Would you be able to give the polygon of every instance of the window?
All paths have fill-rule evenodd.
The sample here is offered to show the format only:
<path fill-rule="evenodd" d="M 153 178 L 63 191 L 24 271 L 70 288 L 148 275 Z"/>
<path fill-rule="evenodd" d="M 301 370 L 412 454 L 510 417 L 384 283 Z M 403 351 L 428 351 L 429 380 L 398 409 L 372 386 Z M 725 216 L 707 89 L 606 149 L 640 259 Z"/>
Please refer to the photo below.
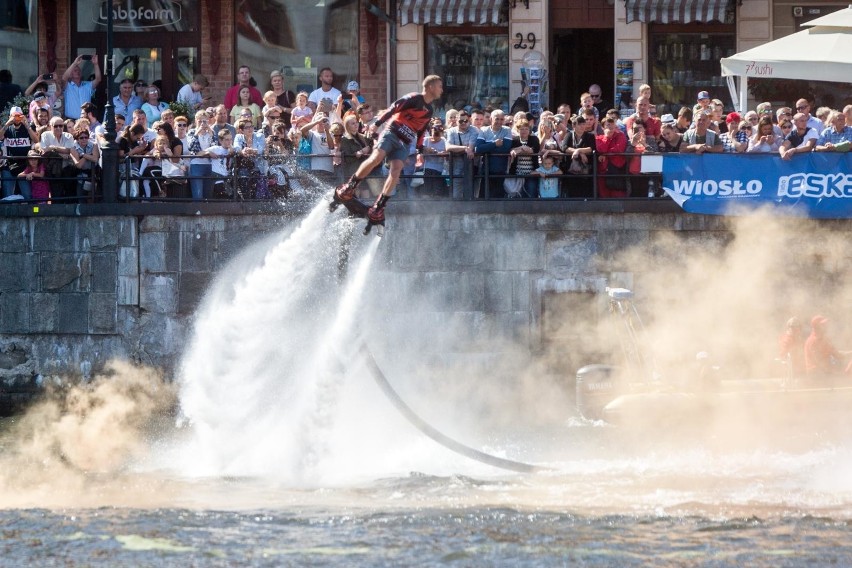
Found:
<path fill-rule="evenodd" d="M 427 74 L 437 74 L 443 78 L 444 94 L 441 100 L 436 105 L 436 110 L 441 117 L 451 108 L 460 109 L 467 106 L 491 107 L 508 112 L 512 101 L 509 100 L 508 55 L 508 39 L 504 30 L 500 30 L 500 35 L 432 33 L 427 34 Z"/>
<path fill-rule="evenodd" d="M 292 80 L 284 80 L 288 89 L 308 87 L 310 91 L 316 88 L 316 70 L 328 66 L 335 72 L 335 86 L 342 90 L 348 81 L 358 79 L 359 63 L 358 34 L 359 0 L 248 0 L 239 0 L 237 4 L 236 41 L 237 50 L 236 65 L 249 65 L 261 91 L 269 88 L 269 72 L 276 69 L 283 70 L 285 77 L 297 77 Z M 298 77 L 311 77 L 308 83 Z"/>
<path fill-rule="evenodd" d="M 37 0 L 28 1 L 22 0 L 13 0 L 2 3 L 4 10 L 0 10 L 0 69 L 10 70 L 12 77 L 12 82 L 19 85 L 23 91 L 33 82 L 39 72 L 38 61 L 38 19 Z"/>

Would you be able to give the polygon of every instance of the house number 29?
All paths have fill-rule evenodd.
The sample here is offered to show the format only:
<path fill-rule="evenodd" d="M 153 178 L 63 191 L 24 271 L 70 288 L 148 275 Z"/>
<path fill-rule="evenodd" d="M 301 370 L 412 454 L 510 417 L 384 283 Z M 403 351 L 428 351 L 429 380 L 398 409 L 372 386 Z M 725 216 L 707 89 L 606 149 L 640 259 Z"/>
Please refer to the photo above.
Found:
<path fill-rule="evenodd" d="M 537 41 L 536 35 L 532 32 L 528 33 L 525 38 L 522 33 L 519 32 L 515 34 L 515 38 L 519 41 L 513 45 L 514 49 L 534 49 Z"/>

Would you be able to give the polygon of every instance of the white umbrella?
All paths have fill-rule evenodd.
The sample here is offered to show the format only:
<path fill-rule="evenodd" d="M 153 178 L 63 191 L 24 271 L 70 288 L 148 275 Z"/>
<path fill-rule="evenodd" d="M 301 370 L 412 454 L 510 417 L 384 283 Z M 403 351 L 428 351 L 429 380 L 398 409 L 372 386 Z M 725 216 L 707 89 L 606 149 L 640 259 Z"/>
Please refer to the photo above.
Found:
<path fill-rule="evenodd" d="M 734 100 L 739 100 L 739 111 L 745 112 L 748 78 L 774 78 L 831 81 L 845 81 L 852 76 L 852 6 L 843 9 L 804 24 L 808 29 L 786 36 L 721 60 L 722 75 L 728 77 L 728 85 Z M 737 98 L 733 76 L 741 76 L 740 92 Z"/>

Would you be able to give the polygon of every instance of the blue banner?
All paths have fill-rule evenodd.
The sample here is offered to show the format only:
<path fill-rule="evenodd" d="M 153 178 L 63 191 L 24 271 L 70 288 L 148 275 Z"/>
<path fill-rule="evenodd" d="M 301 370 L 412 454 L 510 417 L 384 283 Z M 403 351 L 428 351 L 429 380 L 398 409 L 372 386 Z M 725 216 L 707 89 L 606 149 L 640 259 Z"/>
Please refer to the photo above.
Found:
<path fill-rule="evenodd" d="M 666 192 L 686 211 L 691 213 L 721 215 L 743 215 L 758 209 L 765 209 L 774 214 L 818 218 L 852 218 L 852 156 L 848 153 L 813 152 L 794 155 L 791 160 L 781 159 L 779 155 L 756 154 L 665 154 L 663 161 L 663 185 Z"/>

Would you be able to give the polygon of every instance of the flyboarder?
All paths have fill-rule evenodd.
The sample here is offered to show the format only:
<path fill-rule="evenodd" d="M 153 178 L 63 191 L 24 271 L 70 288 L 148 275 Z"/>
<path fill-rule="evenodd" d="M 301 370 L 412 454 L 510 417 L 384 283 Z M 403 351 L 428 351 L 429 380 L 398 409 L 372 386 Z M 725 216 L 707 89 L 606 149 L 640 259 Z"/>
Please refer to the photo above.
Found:
<path fill-rule="evenodd" d="M 396 187 L 404 162 L 408 158 L 410 145 L 415 141 L 418 151 L 422 146 L 424 136 L 433 112 L 431 103 L 441 97 L 443 91 L 442 80 L 438 75 L 429 75 L 422 81 L 422 93 L 411 93 L 395 101 L 368 129 L 368 135 L 375 135 L 379 126 L 386 122 L 391 122 L 381 135 L 369 158 L 363 162 L 355 173 L 348 181 L 335 189 L 329 209 L 333 212 L 342 203 L 352 214 L 369 219 L 364 231 L 366 235 L 374 225 L 384 226 L 384 209 L 392 191 Z M 355 190 L 359 182 L 368 176 L 386 157 L 389 163 L 389 172 L 382 191 L 371 208 L 355 197 Z"/>

